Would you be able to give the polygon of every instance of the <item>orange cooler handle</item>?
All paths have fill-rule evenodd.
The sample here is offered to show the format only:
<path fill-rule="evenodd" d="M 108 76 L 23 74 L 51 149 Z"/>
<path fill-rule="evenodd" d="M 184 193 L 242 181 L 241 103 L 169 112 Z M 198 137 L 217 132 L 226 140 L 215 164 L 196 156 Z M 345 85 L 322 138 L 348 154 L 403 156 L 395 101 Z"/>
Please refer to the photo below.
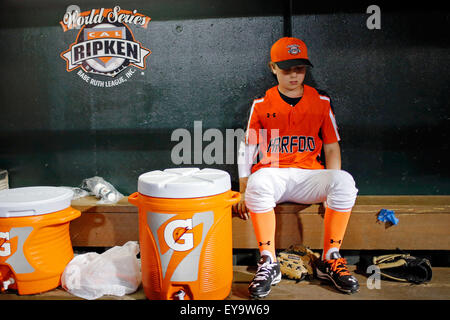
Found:
<path fill-rule="evenodd" d="M 66 217 L 67 221 L 71 221 L 81 216 L 81 211 L 75 209 L 71 207 L 67 209 L 71 210 L 68 212 L 68 216 Z"/>
<path fill-rule="evenodd" d="M 225 201 L 228 202 L 229 205 L 232 205 L 239 202 L 241 198 L 241 194 L 239 192 L 231 191 L 230 190 L 231 196 L 230 198 Z"/>
<path fill-rule="evenodd" d="M 81 211 L 77 210 L 71 206 L 63 210 L 47 214 L 42 216 L 46 218 L 40 220 L 41 216 L 34 216 L 38 219 L 33 223 L 37 226 L 39 224 L 46 225 L 67 223 L 81 216 Z M 23 220 L 16 219 L 17 222 L 22 221 L 26 224 L 30 223 L 30 217 L 23 217 Z"/>
<path fill-rule="evenodd" d="M 139 197 L 139 192 L 136 192 L 132 194 L 128 197 L 128 202 L 132 204 L 133 205 L 138 206 L 139 200 L 138 201 Z"/>

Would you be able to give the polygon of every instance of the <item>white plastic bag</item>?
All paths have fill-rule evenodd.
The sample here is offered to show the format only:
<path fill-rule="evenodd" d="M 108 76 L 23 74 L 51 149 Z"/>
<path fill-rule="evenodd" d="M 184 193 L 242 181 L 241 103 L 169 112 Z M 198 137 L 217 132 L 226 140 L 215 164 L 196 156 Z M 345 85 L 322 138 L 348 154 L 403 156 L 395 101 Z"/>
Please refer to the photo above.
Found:
<path fill-rule="evenodd" d="M 135 241 L 130 241 L 121 246 L 116 246 L 100 254 L 93 252 L 78 255 L 72 259 L 66 267 L 62 275 L 61 280 L 62 287 L 73 295 L 89 300 L 96 299 L 104 295 L 110 295 L 121 296 L 135 292 L 138 288 L 141 282 L 141 274 L 139 262 L 136 256 L 139 252 L 139 244 Z"/>
<path fill-rule="evenodd" d="M 95 176 L 90 178 L 84 179 L 82 182 L 81 187 L 90 191 L 93 195 L 99 199 L 98 204 L 113 204 L 117 202 L 124 197 L 114 186 L 101 177 Z"/>

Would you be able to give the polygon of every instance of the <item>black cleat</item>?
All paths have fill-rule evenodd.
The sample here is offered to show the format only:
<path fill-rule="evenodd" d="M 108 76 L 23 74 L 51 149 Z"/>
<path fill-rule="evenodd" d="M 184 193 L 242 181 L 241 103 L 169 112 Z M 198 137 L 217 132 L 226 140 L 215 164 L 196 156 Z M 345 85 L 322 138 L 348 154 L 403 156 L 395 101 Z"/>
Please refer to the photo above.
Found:
<path fill-rule="evenodd" d="M 278 262 L 272 263 L 271 258 L 267 255 L 262 255 L 258 263 L 258 268 L 253 280 L 248 287 L 249 293 L 251 297 L 257 299 L 266 297 L 271 291 L 271 286 L 276 284 L 281 281 L 281 275 L 280 266 Z"/>
<path fill-rule="evenodd" d="M 345 258 L 342 258 L 338 252 L 334 252 L 332 255 L 332 259 L 328 260 L 322 260 L 317 262 L 316 271 L 318 278 L 332 282 L 339 291 L 351 294 L 359 291 L 359 284 L 357 280 L 348 270 L 347 265 L 346 267 L 347 262 Z"/>

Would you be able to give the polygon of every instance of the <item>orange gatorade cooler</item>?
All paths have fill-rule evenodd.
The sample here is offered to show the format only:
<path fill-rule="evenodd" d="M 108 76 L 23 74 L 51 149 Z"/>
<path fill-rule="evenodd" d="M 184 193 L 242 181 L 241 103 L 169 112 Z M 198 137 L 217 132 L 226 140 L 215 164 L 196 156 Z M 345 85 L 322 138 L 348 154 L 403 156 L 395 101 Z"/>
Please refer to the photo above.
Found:
<path fill-rule="evenodd" d="M 175 168 L 162 171 L 152 171 L 141 175 L 138 180 L 138 192 L 129 196 L 129 202 L 139 207 L 139 231 L 143 288 L 148 299 L 167 300 L 176 299 L 199 300 L 225 299 L 230 293 L 233 275 L 231 206 L 240 200 L 240 193 L 231 191 L 230 177 L 227 172 L 215 169 Z"/>
<path fill-rule="evenodd" d="M 80 212 L 70 207 L 73 193 L 70 189 L 54 187 L 25 187 L 4 190 L 0 191 L 0 290 L 15 289 L 20 295 L 34 294 L 54 289 L 60 285 L 60 278 L 67 264 L 73 257 L 73 251 L 69 231 L 69 225 L 70 221 L 80 216 Z"/>

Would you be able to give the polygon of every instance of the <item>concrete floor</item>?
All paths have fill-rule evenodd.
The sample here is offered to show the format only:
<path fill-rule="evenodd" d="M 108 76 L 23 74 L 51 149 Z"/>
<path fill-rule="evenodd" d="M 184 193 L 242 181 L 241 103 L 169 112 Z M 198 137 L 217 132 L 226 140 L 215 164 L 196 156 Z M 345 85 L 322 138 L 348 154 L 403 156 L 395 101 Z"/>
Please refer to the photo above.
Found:
<path fill-rule="evenodd" d="M 367 285 L 367 278 L 362 275 L 353 273 L 360 283 L 360 291 L 352 295 L 340 293 L 333 287 L 325 282 L 317 279 L 306 281 L 297 282 L 293 280 L 283 279 L 278 285 L 274 286 L 270 294 L 266 299 L 275 300 L 410 300 L 414 299 L 421 300 L 450 300 L 450 268 L 433 268 L 433 276 L 432 281 L 426 284 L 417 285 L 406 283 L 388 281 L 380 280 L 380 289 L 369 289 Z M 236 266 L 235 271 L 232 292 L 229 298 L 234 300 L 243 299 L 248 299 L 247 286 L 252 279 L 255 268 Z M 354 266 L 349 266 L 350 271 L 354 271 Z"/>
<path fill-rule="evenodd" d="M 450 268 L 433 268 L 433 277 L 431 282 L 419 285 L 381 280 L 380 285 L 380 289 L 369 289 L 366 284 L 368 279 L 361 275 L 353 273 L 360 283 L 360 291 L 352 295 L 343 294 L 336 291 L 333 287 L 322 282 L 316 279 L 309 281 L 305 281 L 297 282 L 293 280 L 284 279 L 276 286 L 272 287 L 272 293 L 262 301 L 269 300 L 450 300 Z M 240 266 L 234 266 L 234 276 L 232 290 L 227 300 L 249 300 L 247 288 L 249 283 L 252 279 L 255 271 L 255 267 Z M 51 291 L 39 294 L 26 296 L 20 296 L 13 292 L 7 292 L 0 295 L 0 300 L 76 300 L 81 299 L 68 293 L 61 288 L 58 288 Z M 145 300 L 146 298 L 143 290 L 141 287 L 137 292 L 122 297 L 108 296 L 104 296 L 99 300 Z M 349 266 L 350 270 L 354 270 L 354 266 Z"/>

